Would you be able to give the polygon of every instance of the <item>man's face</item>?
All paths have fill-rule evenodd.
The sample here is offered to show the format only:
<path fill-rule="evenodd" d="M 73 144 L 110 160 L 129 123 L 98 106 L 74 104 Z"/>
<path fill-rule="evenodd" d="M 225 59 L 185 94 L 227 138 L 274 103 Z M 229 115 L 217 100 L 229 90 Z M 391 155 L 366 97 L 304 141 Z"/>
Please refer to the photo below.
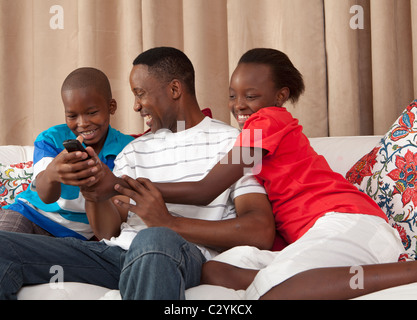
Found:
<path fill-rule="evenodd" d="M 132 68 L 130 76 L 130 81 L 131 89 L 135 97 L 134 111 L 140 112 L 141 116 L 145 118 L 146 124 L 151 130 L 154 133 L 159 130 L 164 128 L 176 133 L 177 119 L 176 111 L 173 105 L 173 101 L 169 84 L 149 72 L 147 65 L 137 65 Z"/>

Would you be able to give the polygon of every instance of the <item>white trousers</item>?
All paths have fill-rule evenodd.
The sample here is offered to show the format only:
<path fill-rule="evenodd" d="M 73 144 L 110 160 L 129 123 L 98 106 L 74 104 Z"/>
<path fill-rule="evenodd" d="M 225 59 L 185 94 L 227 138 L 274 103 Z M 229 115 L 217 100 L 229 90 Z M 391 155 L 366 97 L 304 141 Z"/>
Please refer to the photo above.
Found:
<path fill-rule="evenodd" d="M 253 282 L 246 291 L 245 298 L 251 300 L 257 300 L 274 287 L 297 274 L 308 270 L 328 267 L 357 266 L 361 265 L 397 262 L 400 255 L 405 251 L 397 231 L 381 218 L 369 215 L 337 213 L 331 212 L 320 218 L 310 230 L 297 241 L 279 252 L 268 251 L 246 246 L 233 248 L 217 256 L 214 260 L 223 262 L 243 268 L 260 270 Z"/>

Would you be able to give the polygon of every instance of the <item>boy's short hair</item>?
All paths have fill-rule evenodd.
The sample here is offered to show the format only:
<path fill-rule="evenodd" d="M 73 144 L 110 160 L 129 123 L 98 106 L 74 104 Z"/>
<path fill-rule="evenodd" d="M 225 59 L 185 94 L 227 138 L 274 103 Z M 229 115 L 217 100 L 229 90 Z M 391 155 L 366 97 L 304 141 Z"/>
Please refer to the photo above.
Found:
<path fill-rule="evenodd" d="M 101 71 L 97 69 L 90 67 L 83 67 L 77 69 L 73 71 L 67 76 L 62 85 L 61 92 L 68 90 L 72 90 L 77 89 L 88 87 L 90 86 L 96 88 L 99 94 L 100 94 L 108 101 L 112 100 L 112 95 L 110 83 L 107 76 Z"/>
<path fill-rule="evenodd" d="M 246 63 L 264 64 L 270 66 L 271 68 L 273 79 L 277 88 L 280 89 L 284 87 L 288 87 L 290 91 L 290 95 L 289 99 L 293 102 L 297 102 L 297 101 L 305 89 L 304 81 L 302 75 L 295 67 L 286 54 L 278 50 L 266 48 L 255 48 L 245 53 L 240 59 L 239 64 Z"/>
<path fill-rule="evenodd" d="M 192 63 L 186 55 L 181 51 L 177 49 L 169 47 L 158 47 L 146 51 L 142 53 L 133 61 L 133 65 L 140 65 L 140 64 L 148 66 L 149 72 L 158 78 L 168 83 L 175 79 L 179 80 L 187 86 L 189 93 L 195 96 L 195 72 Z"/>

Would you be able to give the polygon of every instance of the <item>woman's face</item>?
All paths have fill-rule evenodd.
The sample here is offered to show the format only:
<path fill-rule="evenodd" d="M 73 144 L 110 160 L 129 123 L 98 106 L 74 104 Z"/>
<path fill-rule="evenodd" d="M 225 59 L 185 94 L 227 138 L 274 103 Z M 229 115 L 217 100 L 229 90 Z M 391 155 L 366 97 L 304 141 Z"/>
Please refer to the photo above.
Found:
<path fill-rule="evenodd" d="M 277 89 L 273 80 L 271 68 L 267 64 L 247 63 L 241 63 L 236 68 L 231 78 L 229 93 L 229 107 L 233 115 L 236 119 L 240 127 L 242 129 L 246 121 L 252 114 L 265 107 L 277 106 L 281 107 L 288 97 L 283 101 L 281 101 L 280 94 L 283 89 Z M 288 92 L 288 88 L 285 88 Z"/>

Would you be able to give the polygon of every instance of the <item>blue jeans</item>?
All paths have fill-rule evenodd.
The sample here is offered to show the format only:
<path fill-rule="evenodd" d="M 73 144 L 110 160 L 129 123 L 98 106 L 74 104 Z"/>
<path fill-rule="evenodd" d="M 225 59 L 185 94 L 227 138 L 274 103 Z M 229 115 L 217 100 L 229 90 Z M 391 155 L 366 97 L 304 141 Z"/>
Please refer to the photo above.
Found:
<path fill-rule="evenodd" d="M 185 289 L 195 286 L 200 283 L 201 269 L 205 259 L 198 248 L 185 240 L 172 230 L 165 228 L 149 228 L 138 233 L 131 245 L 130 249 L 126 251 L 118 247 L 112 247 L 100 242 L 91 242 L 70 238 L 56 238 L 38 235 L 14 233 L 0 231 L 0 299 L 16 299 L 16 295 L 22 286 L 35 284 L 48 283 L 55 274 L 56 266 L 60 267 L 63 272 L 63 281 L 87 283 L 120 290 L 123 299 L 153 299 L 157 300 L 174 299 L 185 299 Z"/>

